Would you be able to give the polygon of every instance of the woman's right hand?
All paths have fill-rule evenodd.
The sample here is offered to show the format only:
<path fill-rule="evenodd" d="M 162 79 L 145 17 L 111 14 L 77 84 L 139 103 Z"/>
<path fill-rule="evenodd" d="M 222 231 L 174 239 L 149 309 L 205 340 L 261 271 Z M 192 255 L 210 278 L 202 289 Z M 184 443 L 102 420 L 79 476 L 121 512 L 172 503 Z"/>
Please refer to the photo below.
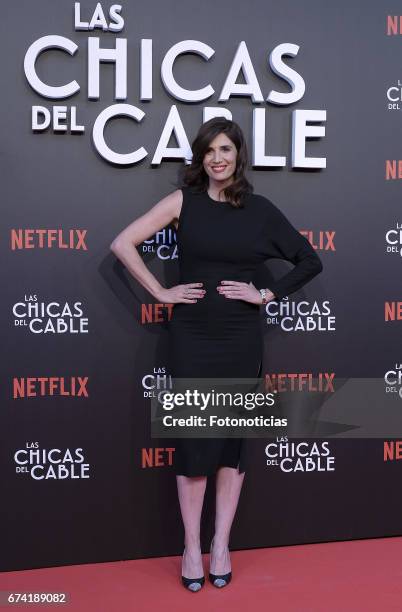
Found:
<path fill-rule="evenodd" d="M 157 296 L 158 301 L 162 303 L 196 303 L 198 299 L 204 297 L 206 291 L 202 287 L 203 283 L 189 283 L 185 284 L 179 284 L 168 289 L 166 288 L 161 289 Z"/>

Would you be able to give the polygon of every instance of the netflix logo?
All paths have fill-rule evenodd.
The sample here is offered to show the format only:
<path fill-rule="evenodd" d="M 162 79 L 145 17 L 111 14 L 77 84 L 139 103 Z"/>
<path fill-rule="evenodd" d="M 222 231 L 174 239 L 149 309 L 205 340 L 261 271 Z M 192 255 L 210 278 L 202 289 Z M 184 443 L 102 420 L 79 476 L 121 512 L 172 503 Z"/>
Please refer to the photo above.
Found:
<path fill-rule="evenodd" d="M 10 246 L 11 250 L 33 249 L 49 249 L 54 248 L 59 249 L 88 250 L 85 238 L 88 230 L 74 229 L 67 230 L 59 229 L 11 229 L 10 236 Z"/>
<path fill-rule="evenodd" d="M 390 461 L 402 459 L 402 440 L 392 440 L 390 441 L 384 441 L 384 455 L 383 457 L 384 461 Z"/>
<path fill-rule="evenodd" d="M 334 241 L 335 235 L 335 231 L 320 231 L 316 232 L 309 230 L 301 230 L 299 233 L 305 236 L 315 250 L 324 251 L 336 251 Z"/>
<path fill-rule="evenodd" d="M 73 377 L 31 377 L 13 378 L 13 384 L 12 395 L 13 399 L 51 396 L 84 397 L 89 397 L 87 385 L 88 383 L 88 377 Z"/>
<path fill-rule="evenodd" d="M 265 382 L 265 390 L 269 392 L 305 391 L 318 392 L 334 392 L 333 381 L 335 376 L 334 372 L 328 373 L 326 372 L 322 373 L 320 372 L 315 374 L 311 373 L 266 373 L 264 378 Z"/>
<path fill-rule="evenodd" d="M 143 303 L 141 306 L 141 324 L 156 323 L 161 323 L 169 321 L 171 318 L 174 304 L 151 303 L 145 304 Z"/>
<path fill-rule="evenodd" d="M 385 308 L 384 317 L 386 322 L 393 321 L 398 321 L 402 320 L 402 302 L 398 301 L 399 302 L 385 302 Z"/>
<path fill-rule="evenodd" d="M 402 160 L 386 160 L 385 173 L 385 180 L 398 180 L 402 179 Z"/>
<path fill-rule="evenodd" d="M 159 447 L 155 448 L 142 448 L 141 457 L 141 468 L 149 468 L 171 466 L 173 465 L 173 453 L 175 450 L 175 448 L 168 448 Z"/>
<path fill-rule="evenodd" d="M 386 35 L 390 36 L 395 35 L 401 35 L 402 33 L 402 15 L 398 16 L 392 15 L 387 15 L 386 26 Z"/>

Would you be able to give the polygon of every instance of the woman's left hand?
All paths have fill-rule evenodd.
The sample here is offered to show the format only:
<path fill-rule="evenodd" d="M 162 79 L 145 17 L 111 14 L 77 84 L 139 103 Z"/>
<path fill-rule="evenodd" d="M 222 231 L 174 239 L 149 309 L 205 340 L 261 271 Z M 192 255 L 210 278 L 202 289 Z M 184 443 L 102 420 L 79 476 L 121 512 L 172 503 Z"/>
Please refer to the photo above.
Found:
<path fill-rule="evenodd" d="M 239 299 L 255 304 L 262 305 L 262 298 L 260 292 L 255 287 L 252 282 L 249 283 L 237 281 L 222 280 L 220 285 L 217 286 L 217 290 L 220 294 L 229 299 Z"/>

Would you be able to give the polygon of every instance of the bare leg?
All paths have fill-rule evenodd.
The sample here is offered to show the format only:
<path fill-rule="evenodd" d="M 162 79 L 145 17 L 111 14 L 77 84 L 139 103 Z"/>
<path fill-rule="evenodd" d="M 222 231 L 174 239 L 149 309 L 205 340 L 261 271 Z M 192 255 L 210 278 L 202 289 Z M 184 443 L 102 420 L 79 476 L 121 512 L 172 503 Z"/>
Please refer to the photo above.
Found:
<path fill-rule="evenodd" d="M 213 539 L 213 543 L 210 569 L 211 573 L 220 575 L 228 573 L 231 569 L 229 552 L 228 547 L 231 528 L 236 511 L 245 473 L 240 474 L 237 468 L 226 467 L 222 467 L 217 470 L 216 481 L 216 507 L 215 534 Z"/>
<path fill-rule="evenodd" d="M 182 561 L 182 575 L 188 578 L 201 578 L 204 574 L 201 554 L 200 541 L 200 523 L 205 490 L 207 482 L 207 476 L 193 477 L 188 477 L 181 475 L 176 476 L 177 482 L 178 494 L 181 511 L 185 533 L 185 549 Z"/>

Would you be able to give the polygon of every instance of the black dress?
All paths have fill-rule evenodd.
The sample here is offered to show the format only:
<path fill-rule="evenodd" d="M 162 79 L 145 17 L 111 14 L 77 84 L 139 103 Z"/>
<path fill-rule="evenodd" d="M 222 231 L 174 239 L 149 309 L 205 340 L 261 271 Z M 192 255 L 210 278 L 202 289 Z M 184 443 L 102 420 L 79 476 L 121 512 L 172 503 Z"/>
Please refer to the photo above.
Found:
<path fill-rule="evenodd" d="M 193 187 L 182 187 L 183 200 L 177 233 L 177 241 L 180 277 L 179 283 L 202 282 L 207 294 L 194 303 L 178 303 L 174 305 L 169 325 L 169 370 L 173 378 L 210 377 L 257 377 L 260 371 L 263 353 L 263 343 L 260 325 L 261 306 L 241 300 L 230 299 L 218 293 L 216 288 L 222 280 L 251 281 L 258 265 L 270 258 L 280 258 L 292 262 L 296 266 L 269 287 L 278 301 L 300 288 L 322 270 L 321 261 L 307 239 L 298 232 L 276 206 L 261 194 L 247 194 L 243 208 L 235 208 L 228 202 L 214 201 L 207 192 L 197 193 Z M 237 468 L 240 473 L 245 471 L 246 439 L 224 438 L 175 438 L 174 473 L 189 476 L 212 475 L 221 465 Z"/>

